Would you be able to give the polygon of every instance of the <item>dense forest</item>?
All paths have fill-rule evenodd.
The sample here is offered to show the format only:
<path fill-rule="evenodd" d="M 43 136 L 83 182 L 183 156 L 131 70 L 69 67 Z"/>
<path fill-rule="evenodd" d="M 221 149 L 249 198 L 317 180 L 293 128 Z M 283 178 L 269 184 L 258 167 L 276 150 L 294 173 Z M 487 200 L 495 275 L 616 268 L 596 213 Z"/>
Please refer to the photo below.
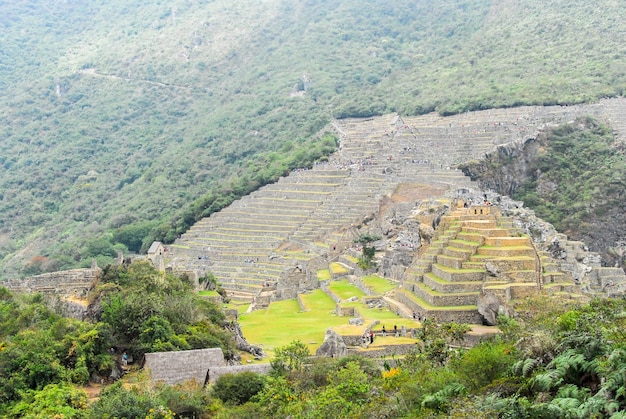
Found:
<path fill-rule="evenodd" d="M 4 150 L 0 159 L 0 277 L 4 278 L 87 265 L 96 257 L 103 267 L 120 251 L 142 251 L 155 239 L 170 241 L 200 218 L 297 167 L 303 167 L 333 151 L 337 143 L 324 129 L 331 119 L 396 112 L 409 115 L 435 111 L 446 114 L 486 108 L 530 104 L 576 103 L 622 94 L 626 85 L 626 34 L 620 26 L 626 19 L 626 7 L 617 1 L 603 0 L 592 5 L 582 1 L 499 0 L 397 1 L 250 0 L 233 2 L 223 0 L 119 1 L 55 1 L 27 0 L 18 2 L 3 1 L 0 22 L 0 132 Z"/>
<path fill-rule="evenodd" d="M 459 346 L 467 325 L 455 324 L 438 325 L 427 319 L 415 338 L 415 350 L 404 356 L 386 358 L 382 364 L 360 356 L 340 358 L 313 358 L 304 342 L 296 341 L 274 350 L 269 377 L 253 373 L 227 374 L 205 389 L 200 382 L 174 386 L 153 385 L 131 365 L 131 378 L 106 386 L 95 399 L 88 396 L 86 383 L 108 378 L 112 370 L 121 369 L 123 351 L 138 360 L 147 351 L 216 347 L 221 347 L 228 358 L 235 356 L 232 336 L 224 331 L 224 318 L 218 308 L 190 292 L 190 281 L 160 273 L 144 262 L 108 269 L 90 297 L 93 319 L 89 323 L 61 317 L 50 310 L 40 295 L 14 295 L 0 287 L 0 413 L 1 417 L 52 418 L 194 418 L 205 417 L 228 418 L 432 418 L 436 417 L 509 418 L 581 418 L 596 417 L 625 418 L 626 406 L 626 299 L 607 299 L 567 306 L 554 297 L 538 296 L 517 301 L 514 317 L 499 316 L 500 335 L 467 350 Z"/>

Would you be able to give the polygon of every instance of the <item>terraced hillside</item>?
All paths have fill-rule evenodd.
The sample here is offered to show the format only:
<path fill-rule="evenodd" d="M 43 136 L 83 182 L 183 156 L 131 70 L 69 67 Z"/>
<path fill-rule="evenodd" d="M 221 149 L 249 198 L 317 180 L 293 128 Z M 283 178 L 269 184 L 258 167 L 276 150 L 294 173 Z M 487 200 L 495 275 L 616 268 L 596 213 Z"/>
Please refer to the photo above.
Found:
<path fill-rule="evenodd" d="M 480 323 L 482 318 L 477 306 L 480 295 L 491 294 L 504 303 L 546 289 L 552 293 L 565 292 L 569 298 L 579 292 L 571 276 L 557 270 L 553 262 L 545 253 L 537 250 L 531 239 L 512 226 L 512 221 L 502 216 L 497 206 L 471 205 L 467 208 L 457 208 L 443 218 L 432 241 L 425 252 L 407 272 L 407 279 L 403 287 L 395 291 L 396 299 L 425 317 L 431 317 L 441 321 L 451 321 L 471 323 Z"/>
<path fill-rule="evenodd" d="M 442 190 L 455 190 L 472 186 L 470 180 L 454 167 L 460 163 L 482 157 L 498 145 L 529 138 L 545 125 L 567 122 L 583 115 L 591 115 L 610 122 L 621 121 L 626 113 L 626 99 L 603 100 L 599 104 L 564 107 L 525 107 L 474 112 L 448 117 L 433 114 L 405 119 L 395 115 L 364 119 L 349 119 L 336 121 L 332 124 L 340 137 L 340 149 L 329 161 L 306 170 L 295 171 L 279 181 L 237 201 L 227 208 L 201 221 L 170 246 L 166 264 L 176 270 L 195 272 L 199 276 L 212 272 L 232 296 L 251 300 L 268 290 L 273 298 L 288 298 L 307 288 L 316 286 L 315 270 L 308 267 L 311 261 L 325 261 L 336 256 L 332 247 L 362 221 L 378 212 L 382 197 L 391 195 L 400 183 L 434 184 Z M 460 243 L 439 256 L 422 286 L 414 280 L 414 291 L 430 304 L 419 307 L 426 312 L 435 312 L 436 301 L 445 299 L 426 295 L 431 290 L 441 292 L 447 285 L 437 283 L 437 278 L 446 278 L 445 271 L 456 257 L 466 253 Z M 539 270 L 538 265 L 529 260 L 521 265 L 522 271 Z M 539 282 L 535 274 L 529 274 L 520 284 L 535 284 Z M 464 262 L 468 268 L 482 257 L 480 252 Z M 624 136 L 624 126 L 616 123 L 616 131 Z M 468 286 L 467 292 L 476 293 L 476 288 Z M 528 255 L 520 255 L 532 259 L 534 253 L 528 250 Z"/>

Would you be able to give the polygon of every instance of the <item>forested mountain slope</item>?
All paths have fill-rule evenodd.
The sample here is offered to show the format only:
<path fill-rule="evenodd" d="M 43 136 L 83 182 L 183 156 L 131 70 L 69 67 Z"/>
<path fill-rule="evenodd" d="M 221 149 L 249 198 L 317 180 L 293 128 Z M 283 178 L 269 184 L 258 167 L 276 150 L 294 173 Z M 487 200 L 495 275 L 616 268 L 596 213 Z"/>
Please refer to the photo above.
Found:
<path fill-rule="evenodd" d="M 626 81 L 626 33 L 621 25 L 626 19 L 626 6 L 613 0 L 603 0 L 591 5 L 583 0 L 543 2 L 537 0 L 363 1 L 286 0 L 204 1 L 57 1 L 27 0 L 20 2 L 0 1 L 0 136 L 3 148 L 0 158 L 0 253 L 3 277 L 88 263 L 94 255 L 109 261 L 118 248 L 140 249 L 143 239 L 174 237 L 211 208 L 228 203 L 228 197 L 215 203 L 216 191 L 225 191 L 230 198 L 270 181 L 275 176 L 327 152 L 332 143 L 315 135 L 334 117 L 365 116 L 395 111 L 405 115 L 437 111 L 444 113 L 522 104 L 573 103 L 622 94 Z"/>

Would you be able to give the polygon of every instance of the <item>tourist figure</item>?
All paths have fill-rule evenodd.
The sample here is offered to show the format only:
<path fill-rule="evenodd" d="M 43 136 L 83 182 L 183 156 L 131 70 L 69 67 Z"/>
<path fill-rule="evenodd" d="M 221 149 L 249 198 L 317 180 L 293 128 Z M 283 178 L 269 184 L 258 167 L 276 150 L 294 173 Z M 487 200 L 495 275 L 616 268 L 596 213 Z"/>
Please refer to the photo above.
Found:
<path fill-rule="evenodd" d="M 395 337 L 398 337 L 398 332 L 397 325 L 394 325 L 394 333 Z"/>
<path fill-rule="evenodd" d="M 416 313 L 413 309 L 412 313 L 412 317 L 415 321 L 416 317 Z"/>
<path fill-rule="evenodd" d="M 122 364 L 123 366 L 127 366 L 128 361 L 128 357 L 126 352 L 124 352 L 122 356 Z"/>
<path fill-rule="evenodd" d="M 386 337 L 386 329 L 384 325 L 382 327 L 382 336 L 385 337 Z"/>

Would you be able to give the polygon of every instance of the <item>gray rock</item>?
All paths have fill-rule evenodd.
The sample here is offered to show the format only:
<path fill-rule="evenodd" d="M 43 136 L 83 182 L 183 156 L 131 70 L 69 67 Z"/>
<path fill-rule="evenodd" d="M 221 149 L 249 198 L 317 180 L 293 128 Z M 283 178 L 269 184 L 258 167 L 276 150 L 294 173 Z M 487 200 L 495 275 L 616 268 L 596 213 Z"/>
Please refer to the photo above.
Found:
<path fill-rule="evenodd" d="M 316 356 L 323 356 L 337 358 L 347 356 L 347 347 L 341 336 L 339 335 L 331 329 L 328 329 L 325 334 L 324 340 L 321 346 L 316 350 Z"/>
<path fill-rule="evenodd" d="M 363 319 L 359 318 L 350 318 L 349 320 L 349 324 L 352 325 L 359 326 L 363 325 Z"/>
<path fill-rule="evenodd" d="M 502 274 L 501 273 L 498 267 L 494 264 L 490 262 L 486 262 L 485 267 L 486 270 L 489 275 L 493 277 L 498 277 Z"/>
<path fill-rule="evenodd" d="M 478 311 L 483 317 L 485 324 L 491 326 L 495 326 L 497 322 L 496 321 L 497 316 L 501 309 L 501 303 L 499 299 L 496 295 L 490 294 L 481 294 L 478 299 Z"/>

